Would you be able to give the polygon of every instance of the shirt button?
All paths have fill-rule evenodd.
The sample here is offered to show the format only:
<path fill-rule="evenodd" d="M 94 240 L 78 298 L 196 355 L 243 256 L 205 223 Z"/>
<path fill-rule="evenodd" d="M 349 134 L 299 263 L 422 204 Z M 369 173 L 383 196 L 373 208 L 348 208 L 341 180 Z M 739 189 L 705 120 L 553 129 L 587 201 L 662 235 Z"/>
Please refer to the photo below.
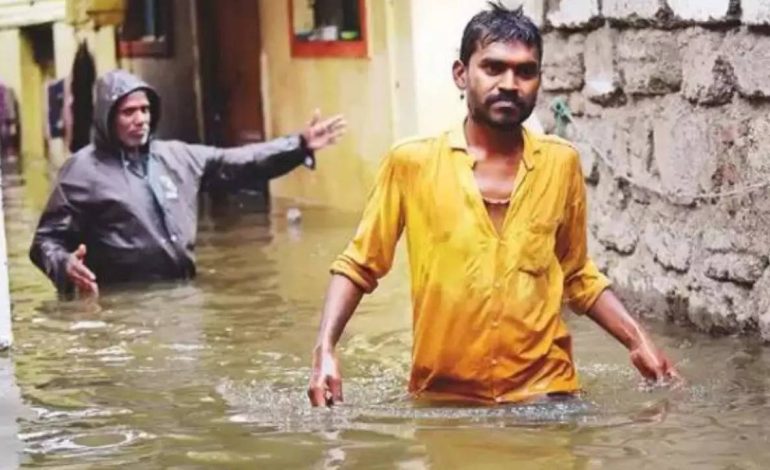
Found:
<path fill-rule="evenodd" d="M 496 289 L 500 289 L 501 287 L 501 283 L 499 282 L 495 282 L 494 284 L 494 288 Z"/>
<path fill-rule="evenodd" d="M 495 402 L 500 403 L 503 401 L 503 397 L 499 396 L 494 398 Z"/>
<path fill-rule="evenodd" d="M 499 320 L 494 320 L 492 323 L 492 327 L 497 328 L 499 325 Z"/>
<path fill-rule="evenodd" d="M 179 238 L 175 235 L 173 235 L 170 237 L 172 242 L 176 242 L 178 239 Z"/>
<path fill-rule="evenodd" d="M 492 359 L 491 361 L 492 365 L 496 365 L 498 364 L 498 360 L 496 359 Z"/>

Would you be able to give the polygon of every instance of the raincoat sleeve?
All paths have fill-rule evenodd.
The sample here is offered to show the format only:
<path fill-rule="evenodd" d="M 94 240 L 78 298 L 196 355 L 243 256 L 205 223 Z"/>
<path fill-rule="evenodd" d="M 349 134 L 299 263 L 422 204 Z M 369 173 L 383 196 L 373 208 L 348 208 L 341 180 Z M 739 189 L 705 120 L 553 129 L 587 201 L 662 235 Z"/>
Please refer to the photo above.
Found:
<path fill-rule="evenodd" d="M 610 285 L 610 281 L 600 272 L 587 253 L 587 209 L 586 192 L 579 157 L 575 151 L 571 164 L 569 190 L 564 218 L 557 232 L 556 251 L 564 276 L 564 300 L 576 314 L 584 314 L 590 309 L 604 290 Z"/>
<path fill-rule="evenodd" d="M 404 179 L 399 174 L 395 156 L 392 151 L 385 159 L 380 168 L 373 188 L 370 192 L 367 203 L 356 233 L 344 252 L 336 258 L 330 269 L 331 273 L 343 275 L 348 278 L 367 293 L 371 293 L 378 286 L 378 279 L 384 276 L 392 266 L 395 248 L 402 232 L 405 221 L 402 191 L 398 183 Z"/>
<path fill-rule="evenodd" d="M 68 257 L 82 240 L 81 235 L 81 214 L 71 205 L 61 182 L 57 183 L 41 216 L 39 224 L 35 232 L 29 254 L 32 262 L 48 276 L 60 292 L 70 292 L 75 289 L 66 272 L 66 268 Z"/>
<path fill-rule="evenodd" d="M 221 148 L 197 145 L 188 146 L 204 178 L 217 180 L 229 183 L 233 186 L 247 185 L 255 179 L 270 179 L 282 176 L 302 164 L 312 169 L 315 167 L 315 159 L 313 151 L 307 148 L 303 138 L 299 135 L 290 135 L 265 142 L 245 145 L 240 147 L 228 148 Z"/>

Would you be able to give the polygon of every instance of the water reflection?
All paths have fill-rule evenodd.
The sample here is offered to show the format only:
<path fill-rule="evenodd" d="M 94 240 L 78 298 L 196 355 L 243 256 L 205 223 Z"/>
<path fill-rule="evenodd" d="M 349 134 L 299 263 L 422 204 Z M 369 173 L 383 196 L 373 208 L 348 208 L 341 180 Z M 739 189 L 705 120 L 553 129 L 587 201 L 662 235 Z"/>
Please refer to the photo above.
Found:
<path fill-rule="evenodd" d="M 199 277 L 195 281 L 109 290 L 97 301 L 59 302 L 48 281 L 29 264 L 26 253 L 39 210 L 38 197 L 11 174 L 5 180 L 15 338 L 15 376 L 30 413 L 19 421 L 25 464 L 31 467 L 122 466 L 149 468 L 222 466 L 234 468 L 767 468 L 770 463 L 768 392 L 770 358 L 766 348 L 749 340 L 729 337 L 713 339 L 674 327 L 658 325 L 653 328 L 691 383 L 680 391 L 643 388 L 623 349 L 584 318 L 571 318 L 579 371 L 586 393 L 580 401 L 512 407 L 431 407 L 412 402 L 405 394 L 411 351 L 411 320 L 408 279 L 403 252 L 375 295 L 367 298 L 348 327 L 340 354 L 345 375 L 345 404 L 332 410 L 308 407 L 305 390 L 320 305 L 328 279 L 327 266 L 352 235 L 357 216 L 306 207 L 287 217 L 291 205 L 279 201 L 270 217 L 235 211 L 201 219 L 198 253 Z"/>

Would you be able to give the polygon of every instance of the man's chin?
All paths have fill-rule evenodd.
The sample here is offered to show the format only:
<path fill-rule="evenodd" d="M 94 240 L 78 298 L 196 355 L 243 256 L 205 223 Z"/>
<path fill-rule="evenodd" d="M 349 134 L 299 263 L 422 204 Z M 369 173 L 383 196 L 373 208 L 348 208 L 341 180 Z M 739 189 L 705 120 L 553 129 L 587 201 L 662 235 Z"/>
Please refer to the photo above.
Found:
<path fill-rule="evenodd" d="M 149 140 L 148 137 L 142 137 L 140 138 L 136 138 L 130 139 L 130 147 L 141 147 L 147 144 L 148 140 Z"/>
<path fill-rule="evenodd" d="M 502 131 L 514 131 L 520 128 L 523 122 L 518 120 L 491 120 L 487 123 L 489 127 L 495 130 Z"/>

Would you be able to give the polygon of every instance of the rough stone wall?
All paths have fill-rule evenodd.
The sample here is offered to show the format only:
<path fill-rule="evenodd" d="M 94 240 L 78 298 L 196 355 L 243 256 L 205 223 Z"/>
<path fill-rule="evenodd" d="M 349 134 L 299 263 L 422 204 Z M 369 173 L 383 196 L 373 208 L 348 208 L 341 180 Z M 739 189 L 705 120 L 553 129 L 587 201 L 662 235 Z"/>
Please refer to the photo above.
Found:
<path fill-rule="evenodd" d="M 524 5 L 543 27 L 545 46 L 542 91 L 538 113 L 548 130 L 556 128 L 549 106 L 555 97 L 564 97 L 573 114 L 574 124 L 567 127 L 567 136 L 580 148 L 589 189 L 592 256 L 639 312 L 692 324 L 711 333 L 742 332 L 770 341 L 770 44 L 770 0 L 530 0 Z"/>

